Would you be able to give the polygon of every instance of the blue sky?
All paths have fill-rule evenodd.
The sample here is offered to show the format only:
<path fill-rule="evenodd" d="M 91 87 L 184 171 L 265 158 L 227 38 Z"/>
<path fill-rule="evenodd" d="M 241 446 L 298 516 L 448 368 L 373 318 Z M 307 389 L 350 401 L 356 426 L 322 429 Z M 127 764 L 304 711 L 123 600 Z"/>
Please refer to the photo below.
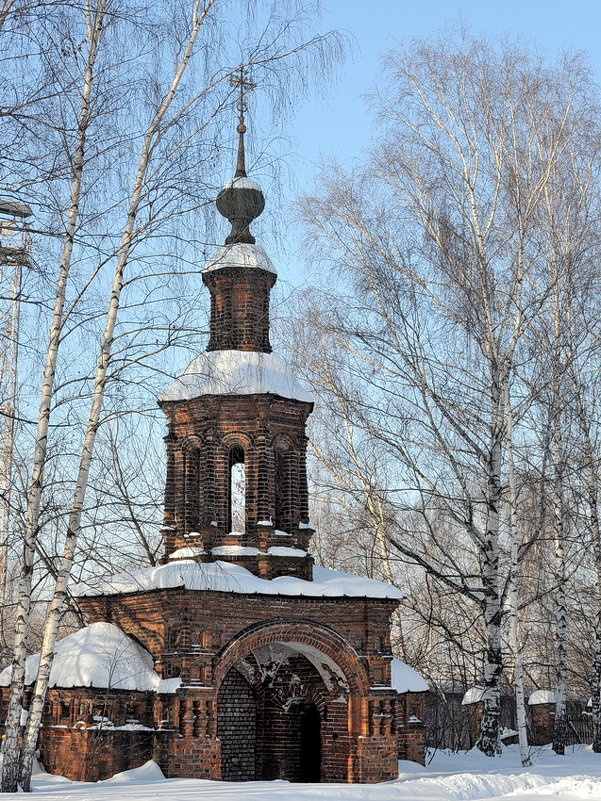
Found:
<path fill-rule="evenodd" d="M 494 37 L 511 36 L 531 44 L 539 54 L 553 60 L 562 49 L 587 51 L 597 82 L 601 83 L 601 0 L 469 0 L 462 2 L 451 0 L 322 0 L 323 16 L 321 30 L 337 29 L 347 31 L 354 40 L 353 54 L 339 67 L 337 77 L 322 100 L 315 93 L 299 101 L 297 114 L 285 128 L 284 135 L 290 140 L 290 151 L 287 163 L 295 184 L 294 191 L 299 194 L 312 192 L 319 159 L 334 156 L 348 166 L 361 157 L 362 148 L 368 148 L 373 130 L 367 106 L 362 96 L 376 86 L 381 55 L 399 43 L 415 37 L 434 36 L 444 27 L 462 21 L 474 32 Z M 301 240 L 294 228 L 288 228 L 282 248 L 286 254 L 282 260 L 275 252 L 280 279 L 285 286 L 304 284 L 309 278 Z"/>
<path fill-rule="evenodd" d="M 354 56 L 347 59 L 339 70 L 339 76 L 325 100 L 321 101 L 314 97 L 302 102 L 289 132 L 299 157 L 294 169 L 301 184 L 310 179 L 313 164 L 321 155 L 335 154 L 343 160 L 352 159 L 369 143 L 371 124 L 362 96 L 376 85 L 381 54 L 396 44 L 412 38 L 436 34 L 444 25 L 462 20 L 476 33 L 481 32 L 493 36 L 516 35 L 533 44 L 539 53 L 552 58 L 564 48 L 588 51 L 597 79 L 601 83 L 601 0 L 503 0 L 483 0 L 464 2 L 446 0 L 323 0 L 323 30 L 340 29 L 348 31 L 356 42 Z"/>

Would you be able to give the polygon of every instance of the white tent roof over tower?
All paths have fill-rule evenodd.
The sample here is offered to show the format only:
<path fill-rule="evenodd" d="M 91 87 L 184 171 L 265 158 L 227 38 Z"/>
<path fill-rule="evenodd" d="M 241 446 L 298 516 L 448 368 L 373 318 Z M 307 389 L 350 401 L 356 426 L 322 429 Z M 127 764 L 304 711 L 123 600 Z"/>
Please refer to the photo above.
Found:
<path fill-rule="evenodd" d="M 158 394 L 159 401 L 174 401 L 187 400 L 207 395 L 233 395 L 270 394 L 306 402 L 313 402 L 313 398 L 294 377 L 285 362 L 274 354 L 252 351 L 228 350 L 207 351 L 194 358 L 180 376 L 166 389 Z"/>

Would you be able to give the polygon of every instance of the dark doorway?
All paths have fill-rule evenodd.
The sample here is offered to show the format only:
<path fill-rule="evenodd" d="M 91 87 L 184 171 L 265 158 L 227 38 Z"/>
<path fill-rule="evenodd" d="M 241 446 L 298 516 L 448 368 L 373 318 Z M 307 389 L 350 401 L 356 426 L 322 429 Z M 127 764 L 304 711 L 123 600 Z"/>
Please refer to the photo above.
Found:
<path fill-rule="evenodd" d="M 258 716 L 257 745 L 257 779 L 268 780 L 286 780 L 292 782 L 319 782 L 321 778 L 321 728 L 319 712 L 314 703 L 307 698 L 295 698 L 283 706 L 269 705 L 265 710 L 266 714 Z"/>
<path fill-rule="evenodd" d="M 309 702 L 304 705 L 300 718 L 300 761 L 299 782 L 319 782 L 321 770 L 321 723 L 318 710 L 314 703 Z"/>

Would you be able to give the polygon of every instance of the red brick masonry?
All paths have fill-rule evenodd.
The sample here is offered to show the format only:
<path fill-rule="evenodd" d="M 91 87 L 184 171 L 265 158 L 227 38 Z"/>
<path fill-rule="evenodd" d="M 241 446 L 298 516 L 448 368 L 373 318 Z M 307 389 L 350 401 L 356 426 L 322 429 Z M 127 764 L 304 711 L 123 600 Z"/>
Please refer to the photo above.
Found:
<path fill-rule="evenodd" d="M 176 693 L 132 692 L 86 688 L 54 689 L 49 692 L 40 742 L 41 757 L 48 770 L 79 780 L 98 780 L 154 758 L 167 775 L 237 780 L 287 778 L 291 780 L 368 782 L 387 781 L 397 776 L 397 757 L 424 761 L 423 693 L 398 694 L 390 688 L 389 617 L 397 602 L 389 599 L 291 597 L 246 595 L 175 588 L 123 595 L 79 598 L 80 605 L 90 622 L 107 621 L 116 624 L 150 651 L 163 678 L 180 677 L 183 683 Z M 7 689 L 1 694 L 6 705 Z"/>

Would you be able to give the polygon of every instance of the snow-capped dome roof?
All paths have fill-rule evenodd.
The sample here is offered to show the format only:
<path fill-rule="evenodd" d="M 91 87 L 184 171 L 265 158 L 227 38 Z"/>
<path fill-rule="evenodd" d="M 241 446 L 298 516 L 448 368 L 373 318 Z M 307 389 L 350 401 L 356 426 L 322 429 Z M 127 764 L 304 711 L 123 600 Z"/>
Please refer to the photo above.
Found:
<path fill-rule="evenodd" d="M 259 269 L 276 274 L 276 270 L 264 249 L 259 245 L 239 242 L 228 245 L 224 245 L 217 248 L 214 254 L 208 261 L 201 272 L 208 272 L 230 267 Z"/>
<path fill-rule="evenodd" d="M 151 654 L 116 626 L 105 622 L 96 622 L 65 637 L 57 643 L 49 683 L 49 687 L 89 687 L 147 691 L 172 691 L 154 670 L 154 663 Z M 31 684 L 35 681 L 39 664 L 40 654 L 35 654 L 27 658 L 25 684 Z M 11 666 L 0 672 L 0 686 L 8 686 L 11 678 Z"/>
<path fill-rule="evenodd" d="M 196 357 L 170 386 L 158 395 L 159 401 L 173 401 L 188 400 L 207 395 L 233 395 L 270 394 L 306 402 L 313 402 L 313 398 L 292 375 L 284 361 L 273 354 L 253 351 L 219 350 L 205 352 Z"/>
<path fill-rule="evenodd" d="M 223 185 L 222 190 L 233 188 L 240 189 L 252 189 L 256 191 L 262 192 L 262 189 L 259 183 L 245 175 L 243 176 L 235 176 L 229 181 L 228 181 Z"/>

